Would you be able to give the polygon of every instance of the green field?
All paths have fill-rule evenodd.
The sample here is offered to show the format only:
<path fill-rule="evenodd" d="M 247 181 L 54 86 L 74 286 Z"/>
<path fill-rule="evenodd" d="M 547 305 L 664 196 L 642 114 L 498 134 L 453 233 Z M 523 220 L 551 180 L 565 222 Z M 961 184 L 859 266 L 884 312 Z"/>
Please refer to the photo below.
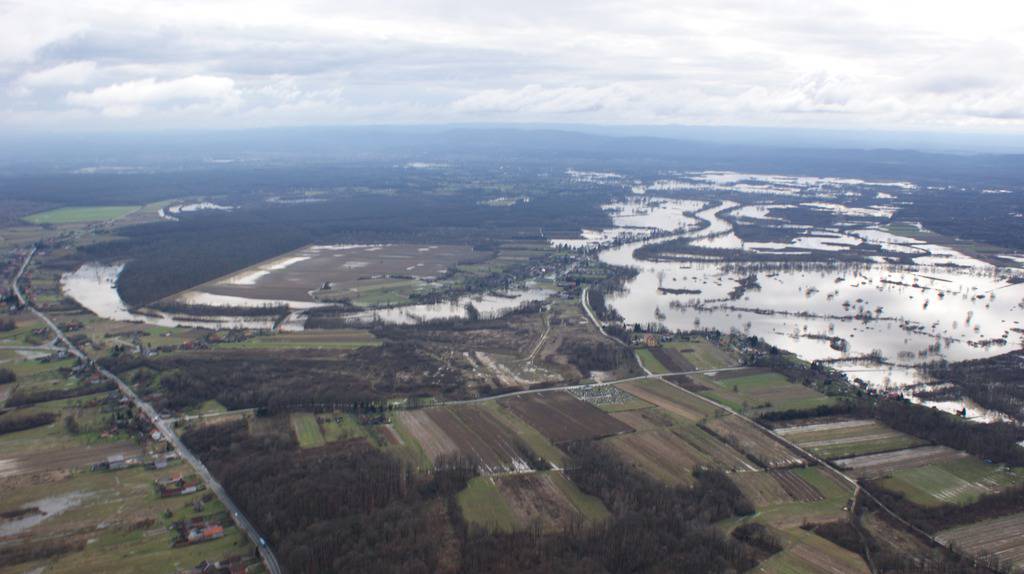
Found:
<path fill-rule="evenodd" d="M 703 341 L 687 341 L 683 342 L 669 342 L 663 346 L 681 351 L 683 357 L 698 370 L 718 369 L 737 365 L 735 359 L 716 345 Z"/>
<path fill-rule="evenodd" d="M 1008 470 L 1002 465 L 987 464 L 972 456 L 944 462 L 895 471 L 891 477 L 883 480 L 882 485 L 886 488 L 904 494 L 910 501 L 922 506 L 938 506 L 944 504 L 963 504 L 975 502 L 982 495 L 999 490 L 1011 485 L 1020 484 L 1024 478 L 1018 470 Z"/>
<path fill-rule="evenodd" d="M 743 376 L 727 377 L 708 377 L 702 380 L 710 381 L 719 388 L 700 393 L 738 411 L 752 411 L 763 412 L 813 408 L 822 405 L 831 404 L 836 400 L 807 387 L 790 382 L 782 375 L 772 372 L 760 372 Z"/>
<path fill-rule="evenodd" d="M 785 549 L 760 565 L 756 571 L 774 574 L 815 574 L 825 571 L 829 572 L 860 573 L 868 574 L 870 570 L 859 556 L 820 537 L 813 533 L 799 529 L 790 529 L 783 533 L 783 542 Z"/>
<path fill-rule="evenodd" d="M 569 498 L 572 503 L 589 522 L 599 522 L 608 519 L 611 515 L 601 500 L 596 497 L 583 493 L 572 481 L 567 478 L 560 472 L 549 472 L 551 479 L 559 488 Z"/>
<path fill-rule="evenodd" d="M 30 215 L 24 218 L 27 222 L 38 225 L 49 224 L 87 223 L 114 220 L 138 210 L 140 206 L 95 206 L 93 207 L 65 207 Z"/>
<path fill-rule="evenodd" d="M 489 477 L 476 477 L 470 480 L 466 488 L 457 495 L 457 500 L 463 515 L 466 521 L 489 529 L 503 531 L 513 531 L 516 527 L 518 522 L 495 485 Z"/>
<path fill-rule="evenodd" d="M 353 415 L 346 413 L 334 413 L 326 416 L 328 420 L 320 424 L 323 434 L 324 439 L 328 442 L 332 442 L 360 437 L 367 437 L 367 432 L 358 422 Z"/>
<path fill-rule="evenodd" d="M 300 447 L 303 448 L 311 448 L 323 446 L 327 443 L 320 429 L 319 424 L 315 415 L 311 413 L 291 413 L 290 420 Z"/>
<path fill-rule="evenodd" d="M 218 348 L 265 349 L 336 349 L 343 350 L 354 349 L 366 346 L 377 346 L 382 343 L 366 330 L 356 329 L 341 329 L 339 330 L 322 330 L 294 333 L 282 333 L 271 335 L 253 337 L 240 342 L 218 343 Z"/>
<path fill-rule="evenodd" d="M 660 374 L 669 373 L 668 369 L 657 360 L 648 349 L 637 349 L 637 355 L 644 367 L 645 367 L 654 374 Z"/>

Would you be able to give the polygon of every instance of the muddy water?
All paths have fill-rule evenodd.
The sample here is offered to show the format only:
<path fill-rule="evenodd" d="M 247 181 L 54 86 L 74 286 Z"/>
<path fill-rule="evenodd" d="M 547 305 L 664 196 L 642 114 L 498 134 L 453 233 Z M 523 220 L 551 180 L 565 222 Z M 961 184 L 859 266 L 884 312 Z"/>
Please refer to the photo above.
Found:
<path fill-rule="evenodd" d="M 119 296 L 116 283 L 124 265 L 105 265 L 90 263 L 62 276 L 61 285 L 64 293 L 98 316 L 111 320 L 142 323 L 168 327 L 180 326 L 216 329 L 227 328 L 271 329 L 275 326 L 273 320 L 247 317 L 203 317 L 164 313 L 144 314 L 131 311 Z M 347 317 L 354 323 L 378 321 L 397 324 L 408 324 L 431 320 L 466 317 L 466 304 L 472 303 L 483 317 L 491 318 L 500 316 L 516 309 L 529 302 L 546 299 L 553 291 L 529 287 L 498 294 L 466 296 L 451 302 L 407 306 L 353 313 Z M 305 315 L 300 311 L 318 304 L 301 302 L 260 300 L 237 297 L 200 293 L 186 302 L 194 304 L 248 307 L 281 303 L 289 305 L 293 310 L 279 327 L 285 331 L 300 331 L 304 329 Z"/>
<path fill-rule="evenodd" d="M 395 324 L 411 324 L 433 320 L 463 318 L 467 316 L 467 305 L 472 304 L 483 318 L 493 318 L 502 316 L 528 303 L 546 299 L 554 293 L 550 289 L 528 288 L 527 289 L 507 292 L 501 295 L 473 295 L 463 297 L 451 302 L 405 306 L 388 309 L 370 310 L 351 314 L 344 317 L 355 323 L 379 321 Z"/>
<path fill-rule="evenodd" d="M 144 314 L 131 311 L 123 301 L 117 290 L 117 280 L 124 266 L 122 264 L 106 265 L 95 263 L 86 263 L 74 272 L 66 273 L 61 277 L 61 285 L 63 292 L 84 307 L 98 316 L 110 320 L 142 323 L 167 327 L 183 326 L 187 327 L 268 329 L 273 327 L 273 320 L 242 317 L 186 317 L 164 313 Z"/>
<path fill-rule="evenodd" d="M 0 537 L 17 535 L 24 532 L 50 518 L 79 505 L 88 498 L 88 494 L 76 491 L 62 495 L 41 499 L 26 505 L 22 508 L 37 507 L 39 511 L 14 520 L 0 521 Z"/>
<path fill-rule="evenodd" d="M 630 323 L 661 324 L 671 329 L 716 328 L 724 332 L 735 331 L 756 335 L 807 360 L 847 359 L 877 352 L 894 365 L 871 365 L 839 362 L 835 367 L 878 388 L 900 388 L 922 382 L 913 364 L 943 358 L 953 361 L 987 357 L 1019 347 L 1024 340 L 1019 332 L 1024 302 L 1024 284 L 1012 285 L 1007 281 L 1010 273 L 943 247 L 894 236 L 880 230 L 851 234 L 828 232 L 812 234 L 798 244 L 801 248 L 828 251 L 844 249 L 864 241 L 897 244 L 920 255 L 917 266 L 899 266 L 886 263 L 822 267 L 816 270 L 757 272 L 760 289 L 748 291 L 738 300 L 729 300 L 729 294 L 747 273 L 732 271 L 721 261 L 678 262 L 638 260 L 634 253 L 640 246 L 681 236 L 693 238 L 705 247 L 741 248 L 730 223 L 720 216 L 739 204 L 728 203 L 691 214 L 709 224 L 699 231 L 651 240 L 642 240 L 605 249 L 599 256 L 604 263 L 635 268 L 639 274 L 627 283 L 622 293 L 608 295 L 606 302 Z M 677 295 L 658 291 L 660 287 L 701 291 L 700 295 Z M 978 406 L 948 403 L 940 406 L 951 410 L 966 406 L 971 414 L 986 414 Z M 844 352 L 829 345 L 832 337 L 844 338 L 848 346 Z M 1006 339 L 1007 345 L 990 345 L 992 339 Z"/>

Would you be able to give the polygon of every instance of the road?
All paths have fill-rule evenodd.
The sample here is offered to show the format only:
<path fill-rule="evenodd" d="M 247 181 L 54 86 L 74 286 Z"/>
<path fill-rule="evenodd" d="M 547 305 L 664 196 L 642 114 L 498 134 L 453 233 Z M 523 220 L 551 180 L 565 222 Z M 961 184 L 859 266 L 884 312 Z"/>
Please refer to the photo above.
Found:
<path fill-rule="evenodd" d="M 12 282 L 12 288 L 19 302 L 48 325 L 69 353 L 90 364 L 94 365 L 102 376 L 114 382 L 122 394 L 130 400 L 138 410 L 142 412 L 175 449 L 180 457 L 191 465 L 202 479 L 208 489 L 218 497 L 230 513 L 238 528 L 243 531 L 258 550 L 268 571 L 272 574 L 281 574 L 282 570 L 270 547 L 260 543 L 263 538 L 205 466 L 185 445 L 170 426 L 168 421 L 164 420 L 149 403 L 140 398 L 126 383 L 113 373 L 97 365 L 86 355 L 71 343 L 59 327 L 46 315 L 31 305 L 20 289 L 19 281 L 36 253 L 36 247 L 32 248 Z"/>

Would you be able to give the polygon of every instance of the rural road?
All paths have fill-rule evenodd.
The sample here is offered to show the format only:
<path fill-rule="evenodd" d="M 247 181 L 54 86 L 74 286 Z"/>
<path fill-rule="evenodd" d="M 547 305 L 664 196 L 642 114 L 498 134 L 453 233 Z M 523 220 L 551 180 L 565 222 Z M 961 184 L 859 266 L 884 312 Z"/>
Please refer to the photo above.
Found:
<path fill-rule="evenodd" d="M 268 571 L 272 574 L 281 574 L 282 571 L 276 558 L 269 546 L 261 544 L 262 537 L 204 465 L 184 444 L 169 425 L 155 410 L 149 403 L 143 400 L 121 379 L 109 371 L 97 365 L 69 341 L 65 335 L 51 319 L 31 305 L 20 290 L 19 282 L 37 250 L 33 246 L 12 282 L 12 288 L 19 302 L 48 325 L 66 347 L 68 352 L 85 362 L 94 365 L 100 374 L 117 385 L 122 394 L 131 400 L 136 407 L 145 414 L 156 428 L 173 446 L 181 458 L 190 463 L 206 485 L 222 502 L 230 513 L 237 526 L 243 531 L 258 550 Z"/>

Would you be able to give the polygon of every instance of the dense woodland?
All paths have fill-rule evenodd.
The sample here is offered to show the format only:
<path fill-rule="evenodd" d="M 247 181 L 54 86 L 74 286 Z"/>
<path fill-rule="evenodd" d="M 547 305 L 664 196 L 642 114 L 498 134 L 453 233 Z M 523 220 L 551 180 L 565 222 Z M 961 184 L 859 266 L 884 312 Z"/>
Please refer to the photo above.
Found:
<path fill-rule="evenodd" d="M 543 534 L 532 529 L 505 535 L 491 533 L 466 525 L 453 498 L 474 474 L 475 465 L 460 459 L 440 460 L 434 472 L 418 475 L 401 462 L 358 439 L 305 450 L 297 449 L 286 419 L 261 422 L 258 435 L 248 432 L 245 421 L 202 428 L 185 433 L 184 440 L 204 459 L 246 513 L 267 536 L 286 571 L 299 573 L 332 571 L 385 572 L 619 572 L 664 571 L 701 573 L 742 571 L 751 568 L 762 551 L 725 536 L 711 524 L 734 515 L 753 513 L 753 508 L 725 475 L 717 472 L 698 473 L 695 488 L 670 488 L 639 474 L 597 445 L 583 442 L 569 447 L 571 475 L 583 491 L 599 497 L 614 514 L 609 522 L 591 527 L 580 525 L 560 534 Z"/>
<path fill-rule="evenodd" d="M 257 202 L 229 212 L 202 212 L 188 215 L 172 225 L 162 221 L 117 230 L 122 239 L 83 247 L 74 260 L 128 261 L 117 286 L 124 300 L 132 305 L 142 305 L 310 243 L 363 243 L 386 242 L 442 243 L 489 246 L 495 241 L 514 239 L 543 239 L 546 234 L 576 235 L 583 226 L 598 227 L 609 225 L 608 217 L 599 207 L 607 196 L 603 193 L 587 194 L 562 192 L 533 197 L 531 201 L 506 207 L 479 205 L 473 191 L 440 195 L 413 190 L 396 193 L 342 193 L 330 195 L 323 202 L 292 204 Z"/>
<path fill-rule="evenodd" d="M 447 368 L 432 355 L 421 348 L 407 342 L 386 342 L 379 346 L 364 347 L 348 352 L 309 350 L 245 350 L 181 352 L 150 357 L 127 355 L 103 359 L 102 363 L 113 371 L 122 374 L 157 406 L 167 409 L 182 409 L 214 398 L 230 409 L 251 407 L 285 410 L 320 404 L 359 409 L 382 399 L 398 397 L 435 396 L 464 397 L 467 388 L 458 372 Z"/>

